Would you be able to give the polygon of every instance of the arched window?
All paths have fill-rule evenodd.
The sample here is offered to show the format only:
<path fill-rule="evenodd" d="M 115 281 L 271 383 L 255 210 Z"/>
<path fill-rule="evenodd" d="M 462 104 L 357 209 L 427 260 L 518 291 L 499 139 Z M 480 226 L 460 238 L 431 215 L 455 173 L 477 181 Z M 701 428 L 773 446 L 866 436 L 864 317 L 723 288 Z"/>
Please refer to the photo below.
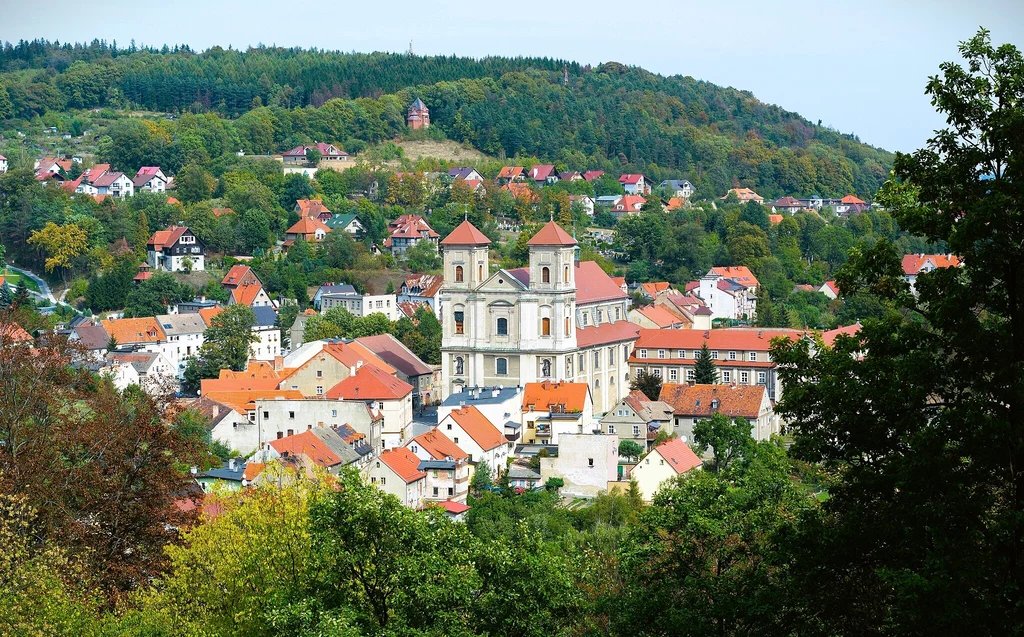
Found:
<path fill-rule="evenodd" d="M 497 334 L 499 335 L 508 336 L 508 318 L 497 318 Z"/>
<path fill-rule="evenodd" d="M 455 311 L 453 314 L 455 325 L 455 334 L 464 334 L 464 311 Z"/>
<path fill-rule="evenodd" d="M 484 265 L 480 264 L 478 266 L 478 281 L 482 281 L 484 277 L 483 266 Z"/>
<path fill-rule="evenodd" d="M 542 318 L 541 331 L 542 336 L 551 336 L 551 318 Z"/>
<path fill-rule="evenodd" d="M 571 356 L 566 358 L 565 363 L 566 361 L 566 378 L 573 378 L 573 369 L 572 360 Z"/>
<path fill-rule="evenodd" d="M 459 265 L 461 266 L 456 266 L 455 271 L 455 282 L 464 282 L 464 271 L 463 266 Z"/>
<path fill-rule="evenodd" d="M 566 316 L 565 321 L 565 333 L 564 331 L 565 336 L 568 336 L 570 332 L 570 318 Z"/>
<path fill-rule="evenodd" d="M 542 283 L 550 283 L 550 269 L 547 267 L 542 267 Z"/>
<path fill-rule="evenodd" d="M 542 377 L 551 377 L 551 359 L 542 359 Z"/>
<path fill-rule="evenodd" d="M 461 357 L 455 357 L 455 375 L 464 375 L 464 359 Z"/>
<path fill-rule="evenodd" d="M 569 267 L 565 265 L 564 270 L 564 275 L 563 282 L 568 282 L 569 280 Z"/>
<path fill-rule="evenodd" d="M 496 375 L 502 376 L 507 375 L 508 371 L 508 364 L 507 359 L 503 358 L 496 358 Z"/>

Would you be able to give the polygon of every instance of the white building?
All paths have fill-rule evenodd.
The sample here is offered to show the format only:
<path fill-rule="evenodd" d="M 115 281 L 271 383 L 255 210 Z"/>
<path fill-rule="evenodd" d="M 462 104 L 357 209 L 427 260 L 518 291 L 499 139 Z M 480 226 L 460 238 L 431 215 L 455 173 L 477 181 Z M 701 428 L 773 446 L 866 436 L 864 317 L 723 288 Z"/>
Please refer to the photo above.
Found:
<path fill-rule="evenodd" d="M 468 406 L 449 412 L 438 424 L 437 429 L 468 454 L 469 462 L 478 467 L 480 462 L 486 462 L 492 478 L 505 469 L 510 452 L 510 444 L 502 431 L 492 423 L 474 406 Z"/>
<path fill-rule="evenodd" d="M 204 341 L 204 333 L 207 326 L 201 315 L 197 313 L 171 314 L 159 315 L 155 317 L 166 335 L 167 339 L 166 345 L 163 349 L 175 370 L 179 379 L 183 377 L 188 359 L 197 354 Z"/>
<path fill-rule="evenodd" d="M 277 322 L 277 314 L 272 307 L 262 306 L 252 307 L 257 318 L 251 329 L 253 333 L 259 340 L 250 344 L 250 358 L 262 361 L 273 361 L 276 356 L 282 355 L 280 327 Z"/>
<path fill-rule="evenodd" d="M 701 470 L 703 465 L 701 460 L 683 440 L 678 438 L 666 441 L 647 454 L 631 471 L 630 478 L 636 481 L 639 489 L 645 502 L 651 502 L 655 494 L 659 491 L 666 481 L 671 480 L 691 470 Z"/>
<path fill-rule="evenodd" d="M 711 311 L 713 319 L 744 319 L 752 321 L 756 318 L 756 305 L 759 282 L 746 266 L 735 267 L 714 267 L 700 279 L 697 294 Z"/>
<path fill-rule="evenodd" d="M 204 271 L 205 245 L 191 230 L 183 226 L 171 226 L 166 229 L 154 233 L 147 243 L 148 263 L 153 269 L 171 272 L 188 271 Z"/>
<path fill-rule="evenodd" d="M 123 173 L 119 172 L 107 172 L 102 175 L 92 183 L 97 195 L 105 195 L 122 198 L 131 197 L 134 195 L 134 185 L 132 180 Z"/>
<path fill-rule="evenodd" d="M 365 317 L 375 313 L 383 314 L 391 321 L 397 321 L 401 316 L 397 305 L 396 294 L 383 294 L 381 295 L 366 295 L 362 297 L 362 314 L 357 314 Z"/>
<path fill-rule="evenodd" d="M 406 507 L 417 509 L 423 506 L 426 487 L 426 473 L 419 469 L 420 460 L 407 448 L 399 447 L 382 452 L 370 465 L 365 473 L 370 482 L 385 492 L 395 496 Z"/>
<path fill-rule="evenodd" d="M 0 174 L 6 173 L 9 169 L 9 162 L 7 158 L 0 154 Z"/>
<path fill-rule="evenodd" d="M 437 418 L 439 423 L 451 412 L 466 406 L 472 406 L 479 410 L 488 421 L 500 429 L 507 426 L 511 423 L 517 427 L 522 425 L 522 400 L 523 388 L 516 386 L 493 386 L 480 388 L 476 387 L 464 387 L 463 391 L 451 394 L 437 407 Z"/>
<path fill-rule="evenodd" d="M 619 437 L 612 435 L 586 433 L 580 434 L 563 434 L 558 450 L 558 455 L 554 457 L 541 458 L 541 484 L 545 483 L 552 478 L 561 478 L 564 482 L 562 492 L 568 495 L 583 497 L 596 497 L 600 492 L 608 490 L 608 484 L 617 480 Z"/>

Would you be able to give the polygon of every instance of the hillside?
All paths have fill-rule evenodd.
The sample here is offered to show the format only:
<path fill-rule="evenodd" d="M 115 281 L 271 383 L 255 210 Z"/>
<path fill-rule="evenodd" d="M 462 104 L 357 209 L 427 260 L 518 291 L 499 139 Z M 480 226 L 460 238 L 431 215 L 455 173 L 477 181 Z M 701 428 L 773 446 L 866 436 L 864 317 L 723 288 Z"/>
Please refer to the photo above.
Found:
<path fill-rule="evenodd" d="M 760 102 L 751 93 L 679 76 L 666 77 L 612 62 L 593 67 L 547 58 L 498 58 L 416 57 L 385 53 L 364 54 L 261 48 L 239 51 L 216 48 L 198 54 L 185 47 L 121 51 L 97 42 L 87 46 L 37 42 L 6 45 L 0 53 L 0 127 L 9 132 L 42 116 L 67 128 L 73 109 L 138 108 L 170 113 L 210 112 L 231 120 L 227 138 L 249 153 L 279 152 L 299 143 L 317 140 L 335 141 L 351 151 L 405 134 L 405 108 L 415 95 L 429 105 L 434 128 L 450 139 L 496 157 L 530 156 L 574 169 L 638 170 L 654 178 L 683 177 L 692 180 L 701 196 L 715 196 L 736 185 L 752 187 L 766 197 L 811 195 L 871 197 L 891 167 L 891 154 L 812 123 L 794 113 Z M 172 169 L 187 156 L 178 151 L 162 163 Z"/>

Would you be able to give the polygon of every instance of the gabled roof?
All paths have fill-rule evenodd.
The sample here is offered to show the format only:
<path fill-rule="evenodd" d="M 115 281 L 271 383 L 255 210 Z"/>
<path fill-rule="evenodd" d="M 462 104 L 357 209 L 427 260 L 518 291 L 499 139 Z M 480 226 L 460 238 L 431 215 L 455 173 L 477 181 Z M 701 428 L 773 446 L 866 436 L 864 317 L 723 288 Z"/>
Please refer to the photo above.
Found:
<path fill-rule="evenodd" d="M 269 306 L 258 306 L 252 308 L 256 317 L 255 320 L 254 327 L 269 327 L 274 326 L 277 322 L 277 314 L 273 308 Z"/>
<path fill-rule="evenodd" d="M 330 232 L 330 228 L 326 226 L 315 216 L 307 216 L 302 218 L 292 226 L 286 230 L 286 234 L 295 234 L 310 237 L 315 236 L 316 230 L 321 230 L 325 233 Z"/>
<path fill-rule="evenodd" d="M 837 337 L 841 335 L 855 336 L 860 331 L 861 327 L 860 322 L 846 326 L 842 326 L 832 330 L 826 331 L 822 333 L 822 340 L 828 347 L 832 347 Z"/>
<path fill-rule="evenodd" d="M 467 219 L 457 226 L 446 238 L 441 241 L 441 245 L 468 245 L 472 246 L 483 245 L 488 245 L 492 242 Z"/>
<path fill-rule="evenodd" d="M 102 320 L 101 324 L 110 336 L 116 339 L 118 344 L 139 343 L 147 343 L 165 340 L 165 336 L 155 317 L 144 317 L 142 318 L 125 318 L 110 320 Z"/>
<path fill-rule="evenodd" d="M 449 458 L 456 460 L 468 459 L 468 454 L 464 451 L 443 433 L 435 428 L 414 438 L 411 442 L 417 443 L 421 447 L 435 459 L 439 460 Z"/>
<path fill-rule="evenodd" d="M 406 376 L 410 377 L 431 374 L 433 370 L 420 359 L 400 341 L 390 334 L 378 335 L 358 338 L 357 342 L 361 344 Z"/>
<path fill-rule="evenodd" d="M 422 307 L 430 309 L 430 307 L 428 303 L 421 301 L 417 301 L 415 302 L 400 302 L 396 303 L 399 310 L 406 316 L 411 319 L 413 319 L 417 311 Z"/>
<path fill-rule="evenodd" d="M 230 292 L 234 300 L 235 304 L 240 305 L 251 306 L 263 289 L 262 285 L 258 283 L 239 285 Z"/>
<path fill-rule="evenodd" d="M 172 225 L 164 230 L 156 231 L 151 237 L 146 247 L 155 251 L 159 251 L 176 243 L 184 233 L 188 231 L 188 227 Z"/>
<path fill-rule="evenodd" d="M 123 177 L 128 178 L 121 172 L 107 172 L 102 175 L 93 182 L 93 186 L 98 188 L 103 187 L 108 187 L 120 178 Z"/>
<path fill-rule="evenodd" d="M 591 170 L 583 173 L 583 179 L 588 182 L 595 180 L 603 175 L 605 171 L 601 170 Z"/>
<path fill-rule="evenodd" d="M 249 265 L 237 264 L 231 268 L 222 280 L 222 285 L 230 287 L 237 286 L 245 279 L 247 275 L 256 276 Z"/>
<path fill-rule="evenodd" d="M 502 167 L 496 179 L 513 179 L 522 175 L 524 171 L 524 167 L 515 166 L 510 167 Z"/>
<path fill-rule="evenodd" d="M 667 282 L 646 282 L 641 284 L 641 290 L 652 298 L 656 297 L 658 293 L 670 290 L 671 284 Z"/>
<path fill-rule="evenodd" d="M 426 477 L 426 473 L 418 469 L 419 464 L 419 460 L 409 449 L 402 447 L 388 449 L 380 454 L 379 460 L 391 469 L 407 484 Z"/>
<path fill-rule="evenodd" d="M 212 319 L 218 314 L 224 311 L 223 307 L 217 306 L 219 307 L 207 308 L 200 308 L 198 312 L 208 326 L 212 324 Z"/>
<path fill-rule="evenodd" d="M 74 330 L 78 342 L 87 349 L 92 350 L 98 350 L 105 349 L 109 342 L 110 336 L 102 325 L 83 325 L 78 327 Z"/>
<path fill-rule="evenodd" d="M 668 203 L 666 207 L 666 211 L 670 211 L 681 210 L 685 206 L 686 200 L 682 198 L 678 197 L 672 197 L 668 199 Z"/>
<path fill-rule="evenodd" d="M 154 174 L 139 174 L 132 178 L 132 182 L 135 187 L 142 187 L 147 183 L 155 179 L 159 179 L 159 176 Z"/>
<path fill-rule="evenodd" d="M 447 417 L 451 417 L 485 452 L 508 442 L 503 433 L 497 429 L 476 406 L 470 405 L 451 411 Z"/>
<path fill-rule="evenodd" d="M 186 313 L 184 314 L 173 314 L 159 315 L 155 317 L 162 328 L 167 335 L 175 335 L 203 333 L 207 327 L 201 316 L 195 313 Z"/>
<path fill-rule="evenodd" d="M 296 201 L 296 209 L 299 213 L 300 217 L 317 216 L 324 212 L 331 213 L 331 212 L 323 203 L 321 199 L 300 199 Z"/>
<path fill-rule="evenodd" d="M 740 202 L 755 200 L 763 200 L 763 198 L 751 189 L 747 188 L 733 188 L 728 191 L 726 195 L 719 199 L 723 200 L 727 199 L 729 193 L 734 193 Z"/>
<path fill-rule="evenodd" d="M 680 329 L 665 330 L 653 329 L 640 329 L 636 348 L 676 350 L 686 349 L 689 356 L 695 350 L 699 350 L 705 342 L 711 350 L 760 351 L 768 351 L 774 338 L 784 337 L 795 341 L 807 334 L 802 330 L 783 329 L 729 328 L 706 330 Z M 635 351 L 631 359 L 636 357 Z"/>
<path fill-rule="evenodd" d="M 839 296 L 840 292 L 835 280 L 829 280 L 824 283 L 822 287 L 826 287 L 830 290 L 837 296 Z"/>
<path fill-rule="evenodd" d="M 552 165 L 535 165 L 530 169 L 529 174 L 530 178 L 538 182 L 543 182 L 555 174 L 555 167 Z"/>
<path fill-rule="evenodd" d="M 649 305 L 637 309 L 638 312 L 661 328 L 667 328 L 679 325 L 683 322 L 680 318 L 664 307 L 659 305 Z"/>
<path fill-rule="evenodd" d="M 538 383 L 525 383 L 522 406 L 525 412 L 531 405 L 535 411 L 549 411 L 552 406 L 558 406 L 570 411 L 581 411 L 585 408 L 588 395 L 588 385 L 584 383 L 560 382 L 543 381 Z"/>
<path fill-rule="evenodd" d="M 623 195 L 613 207 L 613 210 L 618 211 L 638 211 L 646 203 L 646 199 L 642 196 L 638 195 Z"/>
<path fill-rule="evenodd" d="M 31 335 L 19 325 L 16 323 L 5 323 L 0 325 L 0 344 L 9 344 L 14 343 L 29 342 L 33 340 Z"/>
<path fill-rule="evenodd" d="M 474 173 L 478 172 L 474 168 L 465 166 L 451 168 L 447 173 L 447 175 L 455 179 L 461 179 L 465 180 Z"/>
<path fill-rule="evenodd" d="M 746 266 L 722 266 L 711 268 L 712 272 L 717 275 L 734 281 L 740 285 L 746 287 L 760 287 L 759 281 Z"/>
<path fill-rule="evenodd" d="M 623 299 L 628 296 L 614 280 L 594 261 L 579 261 L 575 263 L 576 300 L 577 306 L 603 301 Z"/>
<path fill-rule="evenodd" d="M 633 390 L 622 400 L 628 406 L 641 418 L 648 422 L 656 420 L 670 420 L 673 414 L 673 410 L 671 406 L 659 400 L 651 400 L 642 392 L 638 390 Z"/>
<path fill-rule="evenodd" d="M 782 214 L 768 214 L 770 224 L 774 225 L 782 222 L 784 218 Z"/>
<path fill-rule="evenodd" d="M 866 202 L 862 200 L 851 194 L 852 195 L 847 195 L 842 198 L 841 201 L 842 204 L 853 205 L 866 205 Z"/>
<path fill-rule="evenodd" d="M 754 420 L 758 417 L 766 396 L 766 387 L 762 385 L 725 385 L 677 384 L 665 383 L 662 387 L 659 399 L 672 407 L 676 415 L 709 417 L 715 413 L 721 413 L 727 416 L 744 418 Z"/>
<path fill-rule="evenodd" d="M 439 275 L 421 274 L 416 274 L 406 278 L 403 284 L 409 294 L 417 296 L 434 297 L 443 285 L 444 281 L 443 276 Z M 419 289 L 419 292 L 411 292 L 415 289 Z"/>
<path fill-rule="evenodd" d="M 535 203 L 538 199 L 537 195 L 527 183 L 510 182 L 502 186 L 500 189 L 511 193 L 514 198 L 524 200 L 529 203 Z"/>
<path fill-rule="evenodd" d="M 330 389 L 327 393 L 327 398 L 333 399 L 370 401 L 371 400 L 399 400 L 409 395 L 412 391 L 413 386 L 383 371 L 376 366 L 364 364 L 358 370 L 356 374 L 342 381 Z"/>
<path fill-rule="evenodd" d="M 244 389 L 206 391 L 206 386 L 226 386 L 230 383 L 241 386 L 241 381 L 227 381 L 212 379 L 203 379 L 202 383 L 202 395 L 209 399 L 220 403 L 241 414 L 255 409 L 256 400 L 274 400 L 278 398 L 288 400 L 304 400 L 303 395 L 298 390 L 257 389 Z"/>
<path fill-rule="evenodd" d="M 698 467 L 702 466 L 702 461 L 687 444 L 680 439 L 676 438 L 665 441 L 651 452 L 660 455 L 666 462 L 677 474 L 681 474 Z"/>
<path fill-rule="evenodd" d="M 961 262 L 958 256 L 950 254 L 910 254 L 904 256 L 902 260 L 902 265 L 904 273 L 910 275 L 918 274 L 929 262 L 935 268 L 959 267 Z"/>
<path fill-rule="evenodd" d="M 527 243 L 528 246 L 549 246 L 553 245 L 562 246 L 573 246 L 578 243 L 554 221 L 548 221 Z"/>
<path fill-rule="evenodd" d="M 304 455 L 315 465 L 327 468 L 338 465 L 343 462 L 342 458 L 333 451 L 328 444 L 315 435 L 311 429 L 297 434 L 269 441 L 272 448 L 283 456 L 297 456 Z"/>
<path fill-rule="evenodd" d="M 772 206 L 777 207 L 791 208 L 792 207 L 798 208 L 802 208 L 803 204 L 798 200 L 790 196 L 786 196 L 779 199 L 772 203 Z"/>
<path fill-rule="evenodd" d="M 644 178 L 642 174 L 624 174 L 619 177 L 619 183 L 626 185 L 629 184 L 637 184 Z"/>

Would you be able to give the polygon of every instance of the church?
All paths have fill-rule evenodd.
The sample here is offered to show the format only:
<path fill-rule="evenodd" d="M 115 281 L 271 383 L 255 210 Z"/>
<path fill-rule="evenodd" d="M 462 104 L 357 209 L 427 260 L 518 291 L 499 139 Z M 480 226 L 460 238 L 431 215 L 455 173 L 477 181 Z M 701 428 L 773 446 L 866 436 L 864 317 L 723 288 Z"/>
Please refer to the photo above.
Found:
<path fill-rule="evenodd" d="M 629 357 L 638 335 L 638 326 L 627 321 L 628 296 L 594 261 L 579 262 L 577 242 L 554 221 L 548 223 L 529 240 L 529 267 L 510 270 L 500 269 L 492 273 L 489 264 L 489 239 L 467 220 L 442 241 L 445 280 L 440 292 L 443 333 L 442 348 L 442 399 L 469 386 L 515 386 L 542 380 L 584 382 L 590 386 L 596 415 L 603 413 L 629 393 Z"/>

